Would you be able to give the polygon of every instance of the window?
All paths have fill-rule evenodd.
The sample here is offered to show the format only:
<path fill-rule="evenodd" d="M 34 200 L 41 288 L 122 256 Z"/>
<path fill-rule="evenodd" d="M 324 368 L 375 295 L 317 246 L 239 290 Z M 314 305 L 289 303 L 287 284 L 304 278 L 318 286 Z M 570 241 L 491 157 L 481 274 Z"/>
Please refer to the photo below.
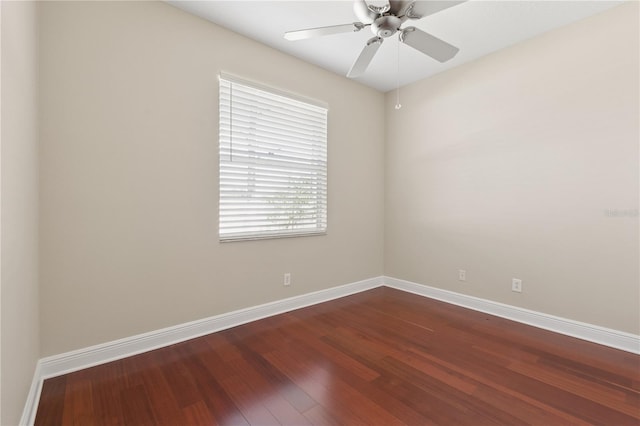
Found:
<path fill-rule="evenodd" d="M 219 129 L 220 177 L 219 236 L 221 241 L 283 237 L 317 234 L 325 234 L 327 225 L 327 108 L 319 103 L 292 96 L 226 75 L 220 75 L 220 119 Z"/>

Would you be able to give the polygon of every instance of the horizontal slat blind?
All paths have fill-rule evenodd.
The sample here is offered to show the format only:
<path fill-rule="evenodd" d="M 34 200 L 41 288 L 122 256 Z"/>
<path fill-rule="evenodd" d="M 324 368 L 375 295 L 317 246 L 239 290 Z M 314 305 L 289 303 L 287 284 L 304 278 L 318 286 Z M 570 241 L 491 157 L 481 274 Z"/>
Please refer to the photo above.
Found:
<path fill-rule="evenodd" d="M 327 224 L 327 109 L 322 107 L 242 82 L 222 75 L 220 81 L 220 132 L 219 136 L 220 172 L 219 236 L 221 241 L 267 238 L 326 233 Z"/>

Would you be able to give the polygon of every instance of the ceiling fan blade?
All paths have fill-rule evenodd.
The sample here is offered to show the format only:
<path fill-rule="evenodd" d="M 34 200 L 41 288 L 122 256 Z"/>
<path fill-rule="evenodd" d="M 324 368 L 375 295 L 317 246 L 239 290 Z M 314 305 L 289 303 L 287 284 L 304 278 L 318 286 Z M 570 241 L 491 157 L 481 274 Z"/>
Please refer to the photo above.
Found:
<path fill-rule="evenodd" d="M 381 44 L 382 44 L 383 40 L 381 37 L 374 37 L 367 41 L 366 45 L 361 52 L 359 56 L 352 66 L 347 75 L 347 77 L 353 78 L 362 75 L 367 68 Z"/>
<path fill-rule="evenodd" d="M 350 32 L 355 32 L 359 31 L 365 27 L 365 25 L 358 22 L 355 23 L 307 29 L 287 32 L 284 34 L 284 38 L 291 41 L 311 38 L 321 36 Z"/>
<path fill-rule="evenodd" d="M 408 27 L 403 29 L 399 39 L 406 44 L 423 53 L 441 62 L 445 62 L 453 58 L 458 52 L 460 49 L 436 37 L 414 27 Z"/>
<path fill-rule="evenodd" d="M 441 11 L 465 2 L 467 0 L 444 0 L 440 1 L 436 0 L 415 0 L 406 11 L 406 15 L 412 19 L 418 19 Z"/>
<path fill-rule="evenodd" d="M 365 0 L 354 0 L 353 10 L 355 14 L 360 21 L 365 24 L 369 24 L 373 23 L 378 16 L 375 12 L 371 10 Z"/>
<path fill-rule="evenodd" d="M 389 1 L 390 9 L 389 8 L 390 13 L 396 16 L 400 16 L 404 14 L 405 9 L 413 2 L 410 0 L 387 0 Z"/>

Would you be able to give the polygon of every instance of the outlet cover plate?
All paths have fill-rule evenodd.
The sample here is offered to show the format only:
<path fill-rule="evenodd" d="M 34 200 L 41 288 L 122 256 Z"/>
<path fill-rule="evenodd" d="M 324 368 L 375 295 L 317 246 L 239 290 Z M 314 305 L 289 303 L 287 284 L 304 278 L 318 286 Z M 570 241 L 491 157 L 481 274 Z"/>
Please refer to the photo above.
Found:
<path fill-rule="evenodd" d="M 522 291 L 522 281 L 521 279 L 513 278 L 512 281 L 512 291 L 515 292 L 521 293 Z"/>

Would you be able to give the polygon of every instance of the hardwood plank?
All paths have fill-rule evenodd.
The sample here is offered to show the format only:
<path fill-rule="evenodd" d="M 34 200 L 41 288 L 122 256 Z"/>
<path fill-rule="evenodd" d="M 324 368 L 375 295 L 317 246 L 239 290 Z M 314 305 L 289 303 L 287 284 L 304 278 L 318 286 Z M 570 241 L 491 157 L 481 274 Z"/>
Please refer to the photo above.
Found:
<path fill-rule="evenodd" d="M 124 419 L 119 401 L 119 390 L 124 382 L 124 375 L 122 371 L 122 362 L 117 361 L 89 369 L 93 373 L 87 377 L 91 379 L 92 386 L 93 404 L 95 421 L 99 424 L 104 425 L 124 425 Z"/>
<path fill-rule="evenodd" d="M 604 386 L 594 380 L 590 380 L 574 375 L 569 374 L 536 364 L 517 363 L 510 364 L 509 369 L 571 393 L 590 400 L 594 402 L 603 404 L 616 410 L 631 416 L 637 413 L 638 395 L 635 395 L 636 408 L 628 404 L 624 397 L 631 394 L 615 389 L 609 386 Z"/>
<path fill-rule="evenodd" d="M 175 395 L 175 390 L 179 388 L 173 386 L 166 378 L 166 374 L 167 370 L 171 370 L 171 365 L 164 366 L 150 366 L 142 371 L 141 374 L 145 392 L 151 406 L 155 412 L 155 416 L 159 419 L 170 418 L 180 418 L 183 413 L 181 408 L 190 404 L 181 405 Z"/>
<path fill-rule="evenodd" d="M 463 370 L 463 374 L 471 375 L 470 371 L 477 369 L 480 373 L 477 378 L 480 382 L 491 385 L 497 384 L 510 389 L 515 394 L 527 396 L 540 402 L 548 409 L 556 408 L 575 418 L 581 418 L 588 422 L 596 424 L 614 424 L 618 425 L 637 424 L 624 414 L 598 403 L 592 403 L 573 393 L 564 391 L 535 378 L 514 372 L 509 372 L 507 368 L 499 365 L 477 353 L 472 358 L 462 354 L 455 354 L 448 351 L 441 353 L 437 352 L 432 355 L 425 355 L 430 359 L 440 362 L 448 357 L 450 365 L 460 366 Z M 638 412 L 637 418 L 640 419 L 640 412 Z M 446 353 L 446 357 L 442 354 Z"/>
<path fill-rule="evenodd" d="M 309 409 L 304 412 L 305 417 L 314 425 L 338 426 L 342 424 L 337 418 L 332 415 L 325 409 L 319 405 L 315 405 Z"/>
<path fill-rule="evenodd" d="M 413 410 L 401 401 L 386 393 L 380 391 L 376 384 L 372 383 L 376 377 L 380 377 L 379 371 L 369 370 L 375 372 L 375 377 L 362 376 L 358 370 L 352 369 L 350 364 L 344 365 L 339 361 L 325 356 L 321 353 L 306 345 L 301 341 L 296 352 L 296 354 L 308 363 L 312 365 L 323 365 L 323 368 L 330 371 L 333 376 L 340 378 L 341 381 L 347 384 L 360 394 L 365 395 L 373 403 L 385 408 L 386 411 L 395 413 L 396 417 L 403 422 L 407 424 L 422 424 L 424 420 L 423 416 Z M 363 365 L 364 357 L 358 360 L 357 365 Z M 279 353 L 274 356 L 282 356 Z"/>
<path fill-rule="evenodd" d="M 244 340 L 235 342 L 244 352 L 243 363 L 251 365 L 251 370 L 240 366 L 241 371 L 238 375 L 244 375 L 246 380 L 261 385 L 270 392 L 275 393 L 281 393 L 285 400 L 300 413 L 304 412 L 316 404 L 314 400 L 294 383 L 284 374 L 277 369 L 265 359 L 264 355 L 273 351 L 268 352 L 255 350 L 248 341 L 245 345 Z M 231 364 L 238 365 L 238 359 L 235 357 Z M 282 346 L 282 350 L 287 351 L 286 346 Z M 273 332 L 269 336 L 274 337 Z"/>
<path fill-rule="evenodd" d="M 343 420 L 345 424 L 391 424 L 401 424 L 399 420 L 381 407 L 373 403 L 347 383 L 343 381 L 340 376 L 332 374 L 331 369 L 325 365 L 316 363 L 304 356 L 294 357 L 290 353 L 278 352 L 265 355 L 271 363 L 290 377 L 303 389 L 334 416 Z"/>
<path fill-rule="evenodd" d="M 282 424 L 296 424 L 303 425 L 308 423 L 306 418 L 279 392 L 282 381 L 278 380 L 269 380 L 270 377 L 274 377 L 273 368 L 268 369 L 268 373 L 265 374 L 258 357 L 255 357 L 248 353 L 246 358 L 237 358 L 227 365 L 230 368 L 236 373 L 237 380 L 241 380 L 250 388 L 253 395 L 258 395 L 259 399 L 268 411 Z"/>
<path fill-rule="evenodd" d="M 411 365 L 390 357 L 380 362 L 391 376 L 399 378 L 403 388 L 410 389 L 410 394 L 421 395 L 420 399 L 414 401 L 421 404 L 423 400 L 428 400 L 430 404 L 421 406 L 428 408 L 427 415 L 439 424 L 449 422 L 451 418 L 456 423 L 468 423 L 473 420 L 476 424 L 519 424 L 519 419 L 494 407 L 488 407 L 480 402 L 475 398 L 470 397 L 466 390 L 475 391 L 475 386 L 462 390 L 422 372 Z M 455 413 L 453 418 L 451 413 Z"/>
<path fill-rule="evenodd" d="M 190 341 L 184 346 L 184 350 L 191 354 L 185 362 L 186 367 L 195 379 L 204 402 L 212 416 L 216 419 L 216 423 L 223 425 L 248 425 L 248 423 L 230 397 L 224 390 L 216 377 L 215 372 L 212 376 L 211 371 L 218 371 L 213 368 L 217 366 L 224 367 L 220 360 L 203 339 L 195 339 Z M 212 366 L 212 370 L 207 369 L 208 365 Z"/>
<path fill-rule="evenodd" d="M 144 385 L 138 385 L 124 389 L 120 393 L 121 397 L 120 401 L 126 425 L 155 425 L 159 423 L 156 419 L 154 413 L 154 407 L 152 407 L 148 399 Z M 169 422 L 163 419 L 162 424 L 169 424 Z"/>
<path fill-rule="evenodd" d="M 83 378 L 81 375 L 76 375 L 70 378 L 67 384 L 67 392 L 65 392 L 64 404 L 62 420 L 62 424 L 69 425 L 91 425 L 96 424 L 93 417 L 94 410 L 92 396 L 92 388 L 91 381 Z"/>
<path fill-rule="evenodd" d="M 261 395 L 254 394 L 249 386 L 241 380 L 230 380 L 226 379 L 221 382 L 222 387 L 231 398 L 249 424 L 258 425 L 278 425 L 280 424 L 273 414 L 264 406 L 261 399 Z"/>
<path fill-rule="evenodd" d="M 631 354 L 389 288 L 376 289 L 265 319 L 153 351 L 44 381 L 35 425 L 133 425 L 146 424 L 295 425 L 313 424 L 386 425 L 520 425 L 640 425 L 640 356 Z"/>
<path fill-rule="evenodd" d="M 198 402 L 183 408 L 184 416 L 185 420 L 185 424 L 192 425 L 217 425 L 218 423 L 212 415 L 205 403 L 199 400 Z"/>
<path fill-rule="evenodd" d="M 66 391 L 67 381 L 68 374 L 67 375 L 51 378 L 44 381 L 38 408 L 36 415 L 35 423 L 40 425 L 51 426 L 62 424 L 62 420 L 64 408 L 64 399 Z"/>

